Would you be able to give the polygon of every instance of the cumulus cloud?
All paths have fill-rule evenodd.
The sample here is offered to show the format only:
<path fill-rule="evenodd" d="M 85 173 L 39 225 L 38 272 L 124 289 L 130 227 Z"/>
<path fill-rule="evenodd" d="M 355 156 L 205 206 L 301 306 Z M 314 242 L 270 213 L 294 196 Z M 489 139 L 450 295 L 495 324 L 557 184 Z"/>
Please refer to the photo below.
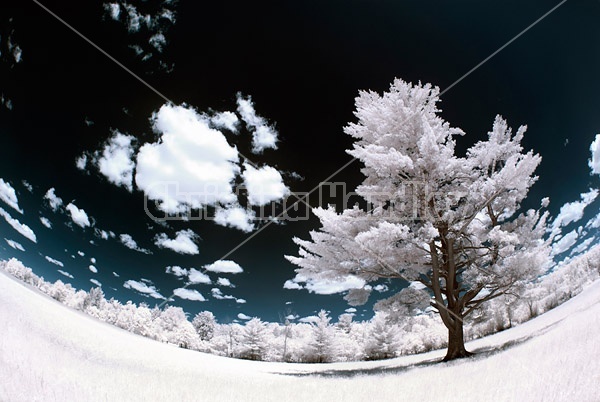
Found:
<path fill-rule="evenodd" d="M 44 197 L 48 202 L 52 210 L 56 212 L 63 204 L 63 200 L 55 194 L 55 190 L 54 188 L 50 188 L 46 193 Z"/>
<path fill-rule="evenodd" d="M 102 287 L 102 283 L 100 282 L 96 279 L 92 278 L 93 279 L 90 279 L 91 284 L 92 283 L 98 287 Z"/>
<path fill-rule="evenodd" d="M 195 301 L 199 301 L 203 302 L 207 300 L 204 297 L 199 291 L 190 289 L 182 288 L 178 288 L 173 291 L 174 295 L 182 299 L 185 299 Z"/>
<path fill-rule="evenodd" d="M 553 230 L 558 230 L 558 228 L 566 226 L 570 223 L 579 221 L 583 217 L 585 208 L 595 200 L 599 193 L 597 189 L 591 189 L 589 192 L 580 194 L 581 199 L 582 200 L 564 204 L 561 208 L 557 216 L 552 223 Z"/>
<path fill-rule="evenodd" d="M 157 289 L 153 285 L 149 285 L 143 282 L 132 280 L 127 280 L 123 285 L 124 288 L 134 290 L 144 295 L 152 297 L 156 299 L 165 299 L 165 297 L 159 293 Z"/>
<path fill-rule="evenodd" d="M 61 269 L 57 270 L 57 272 L 58 272 L 62 275 L 71 279 L 74 279 L 74 276 L 68 272 L 67 271 L 59 270 Z"/>
<path fill-rule="evenodd" d="M 308 316 L 300 318 L 298 321 L 304 323 L 315 323 L 319 322 L 319 318 L 318 317 L 313 315 L 314 316 Z"/>
<path fill-rule="evenodd" d="M 112 137 L 108 140 L 101 153 L 97 152 L 94 157 L 94 164 L 99 169 L 100 173 L 106 177 L 110 182 L 118 186 L 124 186 L 130 193 L 133 189 L 133 173 L 135 165 L 132 159 L 134 154 L 134 147 L 135 137 L 123 134 L 115 130 Z"/>
<path fill-rule="evenodd" d="M 24 180 L 22 180 L 22 184 L 27 191 L 31 193 L 33 193 L 33 187 L 28 181 Z"/>
<path fill-rule="evenodd" d="M 359 289 L 364 287 L 367 283 L 362 279 L 353 275 L 349 275 L 339 280 L 328 279 L 316 280 L 309 280 L 300 275 L 296 275 L 296 277 L 290 281 L 289 280 L 284 283 L 284 288 L 289 289 L 307 289 L 309 292 L 318 294 L 327 295 L 344 292 L 353 289 Z M 304 286 L 300 285 L 305 282 Z"/>
<path fill-rule="evenodd" d="M 169 274 L 172 274 L 178 277 L 187 277 L 189 273 L 190 272 L 186 269 L 179 266 L 167 266 L 165 272 Z"/>
<path fill-rule="evenodd" d="M 96 273 L 98 272 L 97 268 L 93 265 L 89 265 L 88 268 L 91 272 Z"/>
<path fill-rule="evenodd" d="M 251 317 L 243 313 L 238 313 L 238 316 L 237 314 L 238 319 L 245 320 L 249 320 L 253 317 Z"/>
<path fill-rule="evenodd" d="M 600 134 L 598 134 L 593 141 L 590 146 L 591 155 L 591 159 L 588 160 L 588 165 L 590 168 L 592 174 L 600 174 Z"/>
<path fill-rule="evenodd" d="M 83 228 L 92 226 L 91 225 L 89 218 L 87 214 L 84 210 L 79 208 L 72 203 L 69 203 L 66 207 L 66 209 L 69 213 L 71 218 L 74 223 Z"/>
<path fill-rule="evenodd" d="M 283 286 L 284 289 L 295 290 L 300 290 L 304 288 L 302 285 L 291 280 L 286 280 Z"/>
<path fill-rule="evenodd" d="M 236 302 L 236 303 L 240 304 L 244 304 L 248 302 L 245 299 L 239 298 L 235 300 Z"/>
<path fill-rule="evenodd" d="M 218 128 L 223 128 L 228 130 L 234 133 L 238 132 L 238 127 L 239 120 L 236 114 L 232 112 L 226 111 L 212 116 L 210 120 L 213 125 Z"/>
<path fill-rule="evenodd" d="M 225 278 L 218 277 L 217 284 L 221 286 L 230 287 L 234 287 L 232 283 L 231 283 L 229 279 Z"/>
<path fill-rule="evenodd" d="M 206 284 L 210 284 L 211 282 L 209 276 L 202 272 L 193 268 L 191 268 L 188 273 L 188 279 L 190 283 L 195 284 L 200 284 L 198 283 Z"/>
<path fill-rule="evenodd" d="M 345 309 L 345 312 L 348 313 L 356 313 L 357 311 L 357 309 L 353 307 L 352 307 Z"/>
<path fill-rule="evenodd" d="M 594 237 L 591 237 L 586 239 L 579 244 L 574 248 L 573 249 L 570 254 L 571 256 L 582 253 L 582 252 L 587 251 L 592 243 L 596 240 Z"/>
<path fill-rule="evenodd" d="M 103 6 L 105 10 L 112 19 L 118 21 L 121 13 L 120 5 L 117 3 L 104 3 Z"/>
<path fill-rule="evenodd" d="M 76 167 L 80 170 L 85 171 L 87 166 L 88 161 L 88 157 L 85 153 L 77 158 L 76 159 L 75 163 Z"/>
<path fill-rule="evenodd" d="M 42 216 L 40 216 L 39 219 L 42 224 L 49 229 L 52 229 L 52 225 L 50 221 L 46 218 Z"/>
<path fill-rule="evenodd" d="M 31 228 L 25 224 L 19 222 L 19 220 L 15 219 L 6 211 L 2 208 L 0 208 L 0 215 L 6 220 L 9 225 L 19 233 L 31 241 L 37 244 L 37 239 L 35 234 Z"/>
<path fill-rule="evenodd" d="M 232 189 L 234 180 L 239 171 L 237 149 L 229 144 L 222 133 L 210 127 L 208 118 L 199 114 L 191 108 L 182 106 L 164 105 L 153 116 L 153 129 L 162 136 L 158 142 L 143 144 L 138 153 L 135 183 L 152 200 L 156 201 L 158 208 L 167 213 L 178 213 L 185 212 L 190 208 L 199 209 L 208 205 L 229 204 L 238 200 Z"/>
<path fill-rule="evenodd" d="M 117 273 L 113 271 L 112 273 L 114 277 L 118 277 L 117 278 L 121 276 Z"/>
<path fill-rule="evenodd" d="M 283 183 L 283 179 L 279 171 L 272 167 L 267 166 L 257 169 L 246 163 L 242 175 L 245 187 L 248 193 L 248 199 L 251 205 L 262 206 L 274 201 L 280 200 L 289 194 L 289 188 Z"/>
<path fill-rule="evenodd" d="M 45 256 L 45 259 L 49 262 L 60 267 L 64 267 L 64 266 L 63 262 L 60 261 L 51 257 L 47 256 Z"/>
<path fill-rule="evenodd" d="M 11 183 L 6 182 L 0 177 L 0 199 L 12 208 L 22 214 L 23 210 L 18 206 L 18 200 L 15 189 L 9 184 Z"/>
<path fill-rule="evenodd" d="M 195 240 L 200 237 L 190 229 L 177 231 L 175 239 L 171 239 L 164 233 L 158 234 L 155 238 L 155 245 L 161 248 L 167 248 L 181 254 L 188 254 L 192 255 L 199 254 L 198 246 L 195 244 Z"/>
<path fill-rule="evenodd" d="M 557 241 L 552 245 L 552 255 L 558 255 L 567 251 L 574 246 L 576 242 L 579 235 L 575 229 L 565 235 Z"/>
<path fill-rule="evenodd" d="M 146 254 L 151 254 L 151 251 L 148 250 L 139 246 L 138 246 L 137 242 L 133 239 L 131 235 L 127 234 L 120 234 L 119 237 L 120 242 L 126 247 L 132 250 L 133 250 Z"/>
<path fill-rule="evenodd" d="M 229 260 L 218 260 L 211 264 L 203 266 L 203 268 L 208 271 L 218 273 L 229 273 L 233 274 L 242 273 L 243 271 L 242 267 L 238 264 L 233 261 Z"/>
<path fill-rule="evenodd" d="M 387 285 L 383 284 L 379 284 L 375 286 L 374 285 L 373 290 L 374 290 L 380 293 L 381 293 L 385 292 L 389 290 Z"/>
<path fill-rule="evenodd" d="M 245 232 L 251 232 L 255 227 L 252 222 L 255 218 L 255 214 L 253 210 L 242 208 L 238 203 L 224 208 L 217 208 L 215 213 L 214 222 L 222 226 L 235 228 Z"/>
<path fill-rule="evenodd" d="M 256 154 L 262 153 L 267 148 L 277 149 L 278 134 L 276 130 L 267 124 L 266 120 L 262 117 L 257 115 L 251 97 L 244 98 L 239 92 L 237 95 L 237 110 L 245 123 L 252 132 L 252 152 Z"/>
<path fill-rule="evenodd" d="M 13 240 L 4 238 L 4 239 L 11 248 L 21 251 L 25 252 L 25 248 L 19 243 Z"/>

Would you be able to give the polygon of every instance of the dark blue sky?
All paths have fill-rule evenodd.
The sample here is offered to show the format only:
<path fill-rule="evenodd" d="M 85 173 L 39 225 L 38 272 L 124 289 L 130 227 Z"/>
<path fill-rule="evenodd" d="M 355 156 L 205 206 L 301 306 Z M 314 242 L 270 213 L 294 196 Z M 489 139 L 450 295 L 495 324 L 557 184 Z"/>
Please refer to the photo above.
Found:
<path fill-rule="evenodd" d="M 278 150 L 267 150 L 254 161 L 279 168 L 292 192 L 309 191 L 351 158 L 345 153 L 352 141 L 341 130 L 353 118 L 354 98 L 360 89 L 386 90 L 394 78 L 432 83 L 443 90 L 559 3 L 555 1 L 509 1 L 487 4 L 477 1 L 435 2 L 399 1 L 321 1 L 201 2 L 181 0 L 172 6 L 159 1 L 130 3 L 144 13 L 157 14 L 164 6 L 175 11 L 175 23 L 159 22 L 168 42 L 160 53 L 148 45 L 149 32 L 128 32 L 123 22 L 112 20 L 100 0 L 73 5 L 51 0 L 42 3 L 176 104 L 185 103 L 205 112 L 235 110 L 237 92 L 251 96 L 257 112 L 279 131 Z M 205 222 L 174 222 L 165 228 L 151 221 L 144 211 L 144 194 L 112 185 L 94 168 L 84 172 L 75 168 L 76 157 L 102 149 L 113 129 L 135 136 L 140 144 L 156 141 L 148 118 L 166 102 L 32 1 L 6 0 L 0 7 L 0 93 L 12 102 L 12 110 L 0 106 L 0 177 L 15 188 L 23 215 L 1 202 L 0 206 L 36 232 L 37 244 L 27 240 L 0 219 L 0 236 L 23 244 L 25 253 L 0 243 L 0 257 L 17 257 L 49 280 L 62 279 L 87 290 L 93 277 L 102 283 L 107 297 L 153 304 L 158 301 L 122 287 L 125 281 L 147 279 L 166 297 L 184 282 L 164 272 L 167 265 L 199 268 L 221 258 L 251 234 Z M 543 155 L 539 180 L 531 192 L 530 207 L 549 195 L 551 214 L 557 215 L 562 204 L 579 200 L 579 194 L 599 186 L 587 165 L 590 144 L 600 131 L 600 78 L 600 2 L 570 0 L 441 97 L 442 116 L 468 133 L 458 144 L 462 150 L 487 133 L 496 114 L 502 114 L 514 128 L 527 123 L 525 146 Z M 297 253 L 292 237 L 308 238 L 308 230 L 319 228 L 315 219 L 268 227 L 227 257 L 244 268 L 242 274 L 210 274 L 213 284 L 192 285 L 209 300 L 201 303 L 174 299 L 190 313 L 210 309 L 223 321 L 234 319 L 239 313 L 275 320 L 288 311 L 303 317 L 325 307 L 337 315 L 347 308 L 340 295 L 326 296 L 282 288 L 284 282 L 294 276 L 294 268 L 282 255 Z M 154 252 L 149 255 L 127 249 L 116 239 L 101 240 L 90 227 L 81 229 L 64 213 L 54 213 L 42 199 L 51 186 L 67 205 L 71 201 L 95 219 L 95 228 L 131 235 L 140 246 Z M 155 247 L 153 238 L 161 231 L 173 238 L 177 231 L 190 228 L 201 237 L 198 255 L 186 256 Z M 220 287 L 222 293 L 248 301 L 214 300 L 210 290 L 219 276 L 229 278 L 236 288 Z M 357 162 L 334 178 L 352 189 L 362 180 Z M 227 137 L 244 155 L 252 155 L 249 134 Z M 21 63 L 15 63 L 8 52 L 8 38 L 23 50 Z M 66 278 L 44 256 L 60 260 L 75 279 Z M 144 62 L 130 47 L 137 44 L 153 56 Z M 596 215 L 598 204 L 588 206 L 584 220 Z M 375 296 L 389 296 L 400 284 L 388 283 L 389 291 Z M 88 270 L 91 256 L 96 259 L 97 275 Z M 52 230 L 42 226 L 39 215 L 53 222 Z M 24 188 L 22 179 L 34 186 L 32 194 Z M 291 171 L 305 179 L 293 180 Z M 589 231 L 580 241 L 596 234 Z"/>

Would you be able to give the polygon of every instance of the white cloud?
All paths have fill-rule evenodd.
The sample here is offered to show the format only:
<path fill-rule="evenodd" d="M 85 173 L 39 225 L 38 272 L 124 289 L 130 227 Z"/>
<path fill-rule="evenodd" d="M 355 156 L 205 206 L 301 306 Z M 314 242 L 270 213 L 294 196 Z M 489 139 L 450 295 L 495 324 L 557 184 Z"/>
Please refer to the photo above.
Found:
<path fill-rule="evenodd" d="M 19 220 L 15 219 L 6 211 L 2 208 L 0 208 L 0 216 L 4 217 L 4 218 L 10 226 L 22 235 L 33 242 L 37 244 L 37 239 L 35 234 L 32 229 L 25 224 L 20 223 Z"/>
<path fill-rule="evenodd" d="M 248 302 L 244 299 L 239 298 L 239 299 L 234 300 L 236 301 L 236 303 L 240 304 L 244 304 Z"/>
<path fill-rule="evenodd" d="M 174 295 L 180 298 L 195 301 L 202 301 L 200 302 L 206 301 L 206 300 L 202 294 L 198 291 L 184 288 L 178 288 L 173 291 Z"/>
<path fill-rule="evenodd" d="M 81 257 L 85 256 L 85 253 L 81 251 L 77 251 L 77 254 Z"/>
<path fill-rule="evenodd" d="M 581 199 L 582 200 L 564 204 L 561 208 L 559 213 L 552 223 L 553 230 L 557 230 L 558 228 L 566 226 L 570 223 L 579 221 L 583 217 L 585 208 L 595 200 L 599 193 L 597 189 L 591 189 L 589 192 L 580 194 Z"/>
<path fill-rule="evenodd" d="M 72 203 L 70 203 L 65 207 L 70 214 L 72 221 L 79 226 L 83 228 L 91 226 L 89 218 L 87 214 L 84 210 L 79 208 Z"/>
<path fill-rule="evenodd" d="M 92 278 L 93 279 L 90 279 L 91 284 L 92 283 L 98 287 L 102 287 L 102 283 L 100 282 L 96 279 Z"/>
<path fill-rule="evenodd" d="M 223 128 L 235 133 L 237 133 L 238 129 L 237 125 L 238 125 L 239 120 L 236 114 L 232 112 L 226 111 L 217 114 L 210 119 L 211 123 L 218 128 Z"/>
<path fill-rule="evenodd" d="M 230 295 L 224 295 L 220 289 L 218 288 L 212 288 L 211 291 L 212 297 L 218 300 L 237 300 L 234 296 Z"/>
<path fill-rule="evenodd" d="M 228 278 L 223 278 L 219 277 L 217 281 L 217 284 L 221 286 L 230 287 L 234 287 Z"/>
<path fill-rule="evenodd" d="M 92 257 L 91 259 L 90 257 L 90 262 L 93 264 L 97 263 L 96 262 L 96 258 Z"/>
<path fill-rule="evenodd" d="M 214 222 L 222 226 L 231 227 L 247 232 L 253 231 L 255 227 L 252 222 L 255 217 L 254 211 L 243 208 L 236 203 L 225 208 L 217 208 L 215 213 Z"/>
<path fill-rule="evenodd" d="M 305 283 L 304 288 L 314 293 L 326 295 L 340 293 L 352 289 L 356 289 L 364 287 L 366 283 L 363 279 L 352 275 L 349 275 L 340 280 L 325 279 L 319 280 L 309 280 L 297 274 L 296 277 L 291 281 L 286 281 L 283 288 L 290 289 L 300 289 L 303 287 L 294 287 L 293 283 Z"/>
<path fill-rule="evenodd" d="M 187 277 L 189 273 L 190 272 L 186 269 L 179 266 L 167 266 L 165 272 L 169 274 L 172 274 L 178 277 Z"/>
<path fill-rule="evenodd" d="M 295 290 L 300 290 L 304 288 L 303 286 L 291 280 L 286 280 L 283 286 L 284 289 Z"/>
<path fill-rule="evenodd" d="M 596 240 L 594 237 L 589 237 L 591 238 L 588 238 L 583 241 L 572 250 L 570 254 L 572 256 L 583 252 L 588 250 L 590 245 Z"/>
<path fill-rule="evenodd" d="M 98 272 L 97 268 L 93 265 L 89 265 L 88 268 L 91 272 L 96 273 Z"/>
<path fill-rule="evenodd" d="M 155 48 L 158 52 L 162 52 L 164 48 L 166 45 L 166 39 L 163 33 L 159 32 L 151 36 L 148 43 Z"/>
<path fill-rule="evenodd" d="M 120 16 L 121 11 L 120 6 L 118 3 L 104 3 L 103 5 L 105 10 L 109 13 L 110 17 L 114 20 L 118 21 Z"/>
<path fill-rule="evenodd" d="M 112 273 L 114 277 L 118 277 L 117 278 L 121 276 L 117 273 L 113 271 Z"/>
<path fill-rule="evenodd" d="M 203 268 L 210 272 L 221 273 L 228 273 L 235 274 L 243 272 L 243 270 L 241 266 L 233 261 L 229 260 L 218 260 L 211 264 L 204 266 Z"/>
<path fill-rule="evenodd" d="M 379 284 L 375 286 L 374 285 L 373 290 L 374 290 L 380 293 L 381 293 L 385 292 L 389 290 L 388 286 L 384 284 Z"/>
<path fill-rule="evenodd" d="M 17 195 L 15 189 L 9 184 L 11 183 L 6 182 L 0 177 L 0 200 L 4 201 L 9 206 L 17 211 L 22 214 L 23 210 L 19 208 Z"/>
<path fill-rule="evenodd" d="M 24 247 L 19 243 L 13 240 L 4 238 L 6 239 L 4 239 L 11 248 L 21 251 L 25 251 Z"/>
<path fill-rule="evenodd" d="M 237 200 L 232 187 L 235 177 L 240 172 L 237 163 L 239 158 L 237 149 L 229 144 L 222 133 L 209 127 L 209 118 L 201 115 L 191 108 L 182 106 L 164 105 L 153 116 L 153 127 L 156 132 L 161 134 L 160 140 L 154 143 L 143 144 L 138 153 L 135 179 L 137 187 L 144 191 L 149 199 L 157 201 L 158 208 L 167 213 L 187 212 L 188 208 L 200 209 L 207 205 L 230 204 Z"/>
<path fill-rule="evenodd" d="M 33 193 L 33 187 L 28 181 L 24 180 L 22 180 L 22 184 L 28 192 Z"/>
<path fill-rule="evenodd" d="M 211 282 L 210 277 L 204 273 L 195 269 L 196 268 L 191 268 L 189 271 L 188 275 L 188 279 L 192 284 L 196 284 L 200 283 L 205 284 L 210 284 Z"/>
<path fill-rule="evenodd" d="M 237 317 L 242 320 L 249 320 L 253 317 L 251 317 L 243 313 L 238 313 Z"/>
<path fill-rule="evenodd" d="M 42 224 L 46 227 L 50 229 L 52 229 L 52 225 L 50 221 L 46 218 L 42 216 L 40 216 L 39 219 Z"/>
<path fill-rule="evenodd" d="M 136 139 L 132 136 L 123 134 L 115 130 L 112 136 L 105 145 L 101 155 L 97 152 L 93 161 L 101 173 L 112 183 L 118 186 L 124 186 L 130 193 L 133 189 L 132 185 L 133 181 L 133 172 L 135 165 L 132 159 L 134 154 L 134 150 L 133 143 Z"/>
<path fill-rule="evenodd" d="M 104 240 L 108 240 L 109 236 L 109 232 L 106 231 L 101 229 L 95 228 L 95 230 L 94 231 L 96 236 Z"/>
<path fill-rule="evenodd" d="M 128 248 L 137 251 L 141 252 L 145 254 L 151 254 L 151 251 L 148 250 L 144 248 L 139 247 L 137 243 L 132 237 L 131 235 L 127 234 L 120 234 L 119 237 L 121 243 Z"/>
<path fill-rule="evenodd" d="M 283 182 L 281 174 L 274 167 L 267 166 L 257 169 L 245 162 L 242 176 L 244 180 L 244 184 L 248 192 L 248 199 L 251 205 L 261 206 L 283 198 L 291 192 Z"/>
<path fill-rule="evenodd" d="M 309 316 L 300 318 L 298 321 L 304 323 L 316 323 L 320 320 L 319 319 L 318 317 L 313 315 L 314 316 Z"/>
<path fill-rule="evenodd" d="M 127 289 L 131 289 L 143 294 L 150 296 L 156 299 L 165 299 L 165 297 L 160 294 L 156 288 L 152 285 L 148 285 L 145 283 L 133 280 L 127 280 L 122 286 Z"/>
<path fill-rule="evenodd" d="M 567 251 L 576 243 L 578 236 L 577 230 L 573 230 L 565 235 L 559 240 L 555 242 L 552 246 L 552 254 L 557 255 Z"/>
<path fill-rule="evenodd" d="M 55 212 L 63 205 L 63 201 L 60 197 L 56 196 L 54 188 L 50 188 L 46 193 L 44 197 L 48 202 L 53 211 L 55 211 Z"/>
<path fill-rule="evenodd" d="M 169 239 L 165 233 L 158 234 L 155 238 L 155 244 L 161 248 L 167 248 L 181 254 L 190 254 L 192 255 L 199 254 L 198 246 L 194 242 L 199 236 L 189 229 L 176 232 L 176 239 Z"/>
<path fill-rule="evenodd" d="M 264 118 L 256 114 L 251 97 L 243 98 L 239 92 L 237 98 L 237 110 L 245 123 L 252 132 L 252 137 L 253 153 L 261 153 L 268 148 L 277 149 L 278 134 L 276 130 L 268 125 Z"/>
<path fill-rule="evenodd" d="M 357 309 L 352 307 L 348 308 L 344 311 L 347 313 L 356 313 L 357 311 Z"/>
<path fill-rule="evenodd" d="M 588 161 L 588 165 L 590 168 L 592 174 L 600 174 L 600 134 L 597 134 L 594 140 L 590 145 L 591 157 Z"/>
<path fill-rule="evenodd" d="M 88 156 L 85 154 L 82 155 L 76 159 L 75 163 L 76 167 L 80 170 L 85 171 L 87 164 L 88 160 Z"/>
<path fill-rule="evenodd" d="M 56 271 L 58 272 L 62 275 L 71 279 L 74 279 L 74 276 L 68 272 L 64 271 L 59 269 L 59 270 Z"/>
<path fill-rule="evenodd" d="M 60 261 L 48 256 L 45 256 L 45 258 L 47 261 L 60 267 L 64 267 L 64 266 L 63 262 Z"/>

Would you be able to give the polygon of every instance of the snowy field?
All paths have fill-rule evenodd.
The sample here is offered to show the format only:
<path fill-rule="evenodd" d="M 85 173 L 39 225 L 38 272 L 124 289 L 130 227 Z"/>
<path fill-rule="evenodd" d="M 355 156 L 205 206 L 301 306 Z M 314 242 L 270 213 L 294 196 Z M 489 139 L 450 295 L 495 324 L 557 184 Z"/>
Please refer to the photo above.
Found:
<path fill-rule="evenodd" d="M 551 311 L 521 326 L 467 344 L 470 350 L 482 352 L 476 358 L 443 364 L 433 363 L 445 356 L 442 351 L 376 362 L 338 363 L 321 365 L 272 363 L 235 360 L 182 349 L 134 335 L 70 309 L 0 271 L 0 401 L 317 401 L 556 401 L 600 401 L 600 282 L 595 283 L 580 295 Z"/>

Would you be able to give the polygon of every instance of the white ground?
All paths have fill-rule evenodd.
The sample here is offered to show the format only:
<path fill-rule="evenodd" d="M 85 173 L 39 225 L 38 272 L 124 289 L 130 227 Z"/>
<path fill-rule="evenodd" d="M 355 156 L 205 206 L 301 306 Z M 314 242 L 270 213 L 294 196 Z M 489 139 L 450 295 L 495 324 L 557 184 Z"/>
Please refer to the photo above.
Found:
<path fill-rule="evenodd" d="M 181 349 L 134 335 L 96 320 L 62 305 L 0 271 L 0 401 L 265 401 L 370 401 L 478 401 L 600 401 L 600 281 L 594 284 L 579 296 L 540 317 L 513 329 L 470 343 L 469 350 L 497 348 L 513 345 L 495 353 L 484 353 L 473 359 L 441 364 L 427 363 L 443 357 L 444 350 L 379 362 L 342 363 L 322 365 L 269 363 L 234 360 Z"/>

